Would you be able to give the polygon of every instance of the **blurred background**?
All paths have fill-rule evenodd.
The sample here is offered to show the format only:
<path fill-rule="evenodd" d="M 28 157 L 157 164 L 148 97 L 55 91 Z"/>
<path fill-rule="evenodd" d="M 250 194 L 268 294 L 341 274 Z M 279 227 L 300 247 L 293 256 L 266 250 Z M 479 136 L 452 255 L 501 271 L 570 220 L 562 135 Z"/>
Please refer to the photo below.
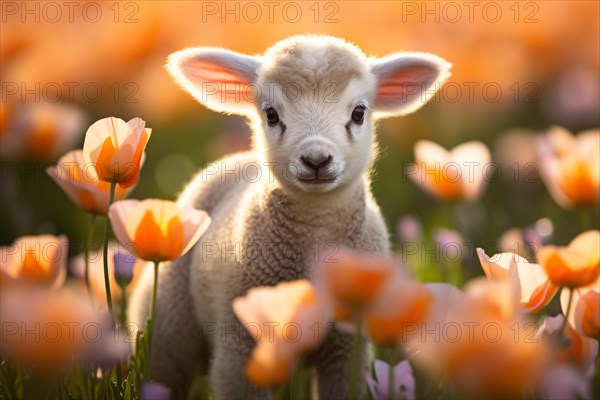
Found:
<path fill-rule="evenodd" d="M 371 1 L 277 2 L 124 1 L 24 2 L 2 1 L 0 46 L 1 116 L 0 246 L 9 244 L 18 236 L 44 233 L 65 234 L 70 238 L 72 254 L 80 251 L 89 217 L 71 203 L 58 186 L 47 176 L 44 170 L 68 150 L 81 147 L 86 128 L 98 119 L 112 115 L 126 120 L 141 116 L 153 130 L 140 180 L 131 197 L 173 199 L 201 166 L 228 153 L 249 148 L 250 134 L 242 119 L 209 112 L 175 84 L 163 67 L 168 54 L 189 46 L 217 46 L 251 54 L 262 53 L 268 46 L 293 34 L 322 33 L 342 37 L 358 45 L 369 55 L 381 56 L 398 51 L 422 51 L 434 53 L 453 63 L 453 75 L 438 95 L 414 115 L 382 121 L 377 128 L 382 151 L 372 186 L 397 247 L 396 231 L 402 236 L 421 231 L 430 239 L 439 227 L 456 228 L 472 225 L 467 241 L 484 246 L 497 242 L 508 229 L 535 226 L 556 243 L 564 244 L 581 230 L 577 212 L 562 209 L 551 197 L 542 182 L 534 146 L 535 136 L 556 123 L 575 133 L 600 126 L 600 3 L 596 1 L 454 2 Z M 406 176 L 406 165 L 414 161 L 413 144 L 422 138 L 435 141 L 448 149 L 471 139 L 487 144 L 498 167 L 479 203 L 446 205 L 426 194 Z"/>

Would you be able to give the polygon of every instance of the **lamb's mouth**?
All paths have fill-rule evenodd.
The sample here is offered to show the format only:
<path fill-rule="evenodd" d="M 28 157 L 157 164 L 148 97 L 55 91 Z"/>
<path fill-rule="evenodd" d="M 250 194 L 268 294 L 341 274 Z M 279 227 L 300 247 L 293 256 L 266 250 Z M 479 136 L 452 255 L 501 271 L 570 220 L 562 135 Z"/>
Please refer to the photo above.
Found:
<path fill-rule="evenodd" d="M 323 184 L 332 183 L 336 181 L 336 177 L 330 178 L 324 178 L 314 177 L 312 178 L 298 178 L 299 181 L 303 183 L 310 184 L 317 184 L 315 185 Z"/>

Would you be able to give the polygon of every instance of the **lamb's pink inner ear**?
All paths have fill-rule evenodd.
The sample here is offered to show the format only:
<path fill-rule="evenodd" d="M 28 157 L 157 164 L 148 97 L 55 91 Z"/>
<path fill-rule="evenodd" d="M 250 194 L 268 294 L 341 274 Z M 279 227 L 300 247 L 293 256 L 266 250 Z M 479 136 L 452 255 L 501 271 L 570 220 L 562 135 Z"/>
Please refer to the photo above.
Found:
<path fill-rule="evenodd" d="M 198 47 L 182 50 L 170 55 L 167 65 L 167 70 L 181 86 L 199 101 L 209 108 L 220 112 L 235 113 L 243 115 L 253 115 L 256 111 L 255 103 L 257 91 L 254 84 L 257 77 L 257 71 L 260 66 L 260 59 L 255 56 L 250 56 L 223 49 Z"/>
<path fill-rule="evenodd" d="M 241 105 L 244 103 L 250 103 L 254 97 L 253 88 L 251 78 L 244 73 L 228 66 L 222 65 L 209 59 L 195 59 L 186 62 L 184 68 L 188 79 L 201 90 L 203 98 L 201 101 L 206 102 L 220 102 L 224 104 Z"/>
<path fill-rule="evenodd" d="M 388 73 L 386 76 L 381 77 L 378 85 L 376 97 L 376 105 L 386 106 L 387 105 L 399 105 L 414 101 L 415 96 L 418 96 L 421 91 L 426 90 L 428 85 L 436 78 L 436 72 L 429 67 L 419 66 L 411 66 Z"/>
<path fill-rule="evenodd" d="M 197 83 L 206 83 L 229 84 L 247 85 L 250 83 L 247 78 L 240 73 L 231 69 L 215 63 L 208 62 L 205 60 L 195 60 L 188 62 L 186 69 L 189 74 L 191 80 L 193 80 Z"/>

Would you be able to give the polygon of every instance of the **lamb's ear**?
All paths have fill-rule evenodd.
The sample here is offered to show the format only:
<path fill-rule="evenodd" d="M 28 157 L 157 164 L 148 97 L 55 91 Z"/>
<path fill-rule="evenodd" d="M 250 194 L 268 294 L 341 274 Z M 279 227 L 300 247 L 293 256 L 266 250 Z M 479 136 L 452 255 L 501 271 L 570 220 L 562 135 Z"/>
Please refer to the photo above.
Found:
<path fill-rule="evenodd" d="M 254 83 L 260 62 L 259 58 L 238 53 L 224 49 L 199 47 L 187 49 L 171 54 L 168 60 L 167 69 L 179 84 L 199 101 L 214 111 L 247 115 L 253 113 Z"/>
<path fill-rule="evenodd" d="M 397 53 L 371 61 L 371 70 L 377 80 L 377 87 L 374 110 L 378 117 L 383 117 L 401 115 L 415 111 L 427 102 L 441 86 L 450 75 L 451 64 L 438 56 L 426 53 Z"/>

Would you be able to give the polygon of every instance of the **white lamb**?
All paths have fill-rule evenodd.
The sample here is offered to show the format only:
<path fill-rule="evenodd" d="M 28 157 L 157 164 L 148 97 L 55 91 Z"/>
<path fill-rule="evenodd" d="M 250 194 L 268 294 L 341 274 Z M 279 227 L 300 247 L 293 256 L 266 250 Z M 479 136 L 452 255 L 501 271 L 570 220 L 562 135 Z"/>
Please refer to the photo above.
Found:
<path fill-rule="evenodd" d="M 359 48 L 340 39 L 326 36 L 300 35 L 281 41 L 259 56 L 249 56 L 218 48 L 192 48 L 174 53 L 169 57 L 168 70 L 183 87 L 202 103 L 216 111 L 247 116 L 253 128 L 253 150 L 224 158 L 195 176 L 179 197 L 178 204 L 207 210 L 214 222 L 201 240 L 186 256 L 172 263 L 161 264 L 151 366 L 152 379 L 170 386 L 176 398 L 184 398 L 197 374 L 207 374 L 215 399 L 239 398 L 243 387 L 248 397 L 263 398 L 268 394 L 247 383 L 244 376 L 244 365 L 254 345 L 232 311 L 232 300 L 254 287 L 309 277 L 312 261 L 334 251 L 334 245 L 342 245 L 363 252 L 388 253 L 388 232 L 370 190 L 370 169 L 377 152 L 373 125 L 377 118 L 406 114 L 419 108 L 430 98 L 449 75 L 450 64 L 437 56 L 421 53 L 398 53 L 382 58 L 367 58 Z M 352 343 L 350 336 L 335 331 L 310 358 L 317 376 L 319 397 L 325 399 L 347 398 L 348 366 Z M 133 294 L 129 315 L 141 327 L 147 316 L 153 275 L 147 272 Z"/>

